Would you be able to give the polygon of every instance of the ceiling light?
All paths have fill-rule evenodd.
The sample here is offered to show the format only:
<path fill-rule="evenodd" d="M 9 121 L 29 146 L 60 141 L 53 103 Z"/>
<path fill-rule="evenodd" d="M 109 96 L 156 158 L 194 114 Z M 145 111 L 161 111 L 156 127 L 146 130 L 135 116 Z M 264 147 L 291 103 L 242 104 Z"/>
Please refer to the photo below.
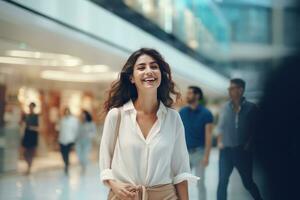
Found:
<path fill-rule="evenodd" d="M 42 66 L 61 67 L 73 67 L 78 66 L 81 62 L 82 61 L 78 62 L 78 60 L 71 60 L 73 59 L 67 60 L 51 60 L 33 59 L 27 58 L 9 57 L 0 57 L 0 63 L 10 64 L 27 65 L 38 66 Z"/>
<path fill-rule="evenodd" d="M 5 57 L 4 57 L 0 57 L 0 63 L 11 64 L 19 64 L 23 65 L 30 64 L 28 59 L 22 58 Z"/>
<path fill-rule="evenodd" d="M 86 66 L 82 66 L 81 71 L 84 73 L 103 73 L 108 71 L 109 69 L 109 67 L 105 65 L 84 65 Z"/>
<path fill-rule="evenodd" d="M 44 52 L 33 51 L 15 50 L 8 50 L 7 52 L 6 50 L 6 55 L 16 57 L 34 58 L 51 59 L 77 59 L 81 60 L 79 58 L 65 54 L 48 53 Z"/>
<path fill-rule="evenodd" d="M 113 72 L 102 74 L 87 74 L 71 72 L 63 71 L 50 70 L 46 70 L 41 72 L 41 78 L 51 80 L 61 81 L 80 82 L 96 82 L 107 81 L 111 81 L 117 78 L 118 74 L 119 73 Z"/>
<path fill-rule="evenodd" d="M 23 58 L 40 59 L 44 59 L 43 64 L 41 65 L 56 66 L 64 66 L 68 67 L 77 66 L 81 64 L 82 63 L 81 59 L 76 57 L 64 54 L 47 53 L 43 52 L 32 51 L 14 50 L 5 51 L 7 56 Z M 53 64 L 48 64 L 51 63 Z"/>

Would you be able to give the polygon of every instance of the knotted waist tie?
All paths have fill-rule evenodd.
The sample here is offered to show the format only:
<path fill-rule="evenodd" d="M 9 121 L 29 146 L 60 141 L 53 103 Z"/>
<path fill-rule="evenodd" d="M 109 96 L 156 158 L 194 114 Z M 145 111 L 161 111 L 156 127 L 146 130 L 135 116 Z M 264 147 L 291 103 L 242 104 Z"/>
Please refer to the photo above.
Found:
<path fill-rule="evenodd" d="M 149 194 L 149 193 L 154 192 L 165 192 L 171 196 L 175 195 L 174 194 L 167 191 L 173 191 L 174 189 L 174 185 L 170 184 L 165 184 L 167 185 L 160 185 L 148 187 L 142 186 L 140 186 L 139 191 L 141 195 L 138 196 L 142 198 L 138 200 L 148 200 Z"/>
<path fill-rule="evenodd" d="M 135 200 L 153 200 L 162 199 L 175 200 L 177 199 L 176 192 L 175 188 L 173 184 L 166 184 L 162 185 L 158 185 L 149 187 L 142 186 L 139 186 L 137 198 L 136 196 Z M 115 194 L 110 200 L 118 200 L 118 199 Z"/>

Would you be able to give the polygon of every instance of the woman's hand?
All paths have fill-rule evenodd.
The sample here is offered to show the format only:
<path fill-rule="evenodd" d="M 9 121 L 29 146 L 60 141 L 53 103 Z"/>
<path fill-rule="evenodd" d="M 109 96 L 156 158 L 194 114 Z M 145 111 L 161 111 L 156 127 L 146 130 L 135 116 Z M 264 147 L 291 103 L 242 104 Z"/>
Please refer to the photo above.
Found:
<path fill-rule="evenodd" d="M 175 184 L 175 186 L 177 194 L 179 200 L 187 200 L 189 199 L 188 188 L 188 183 L 187 181 L 183 181 L 177 184 Z"/>
<path fill-rule="evenodd" d="M 119 199 L 126 200 L 134 200 L 135 198 L 138 194 L 138 188 L 136 186 L 129 184 L 125 183 L 117 182 L 113 180 L 108 180 L 107 182 L 108 184 L 111 188 L 113 192 Z"/>
<path fill-rule="evenodd" d="M 29 130 L 39 132 L 39 127 L 37 126 L 28 126 L 28 128 Z"/>

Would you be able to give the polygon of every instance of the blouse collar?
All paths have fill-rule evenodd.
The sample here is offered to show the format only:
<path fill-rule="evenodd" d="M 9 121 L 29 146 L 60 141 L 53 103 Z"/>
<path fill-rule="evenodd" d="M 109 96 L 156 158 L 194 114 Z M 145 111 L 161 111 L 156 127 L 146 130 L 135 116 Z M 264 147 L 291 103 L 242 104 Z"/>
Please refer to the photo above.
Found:
<path fill-rule="evenodd" d="M 128 102 L 123 105 L 123 107 L 124 111 L 128 111 L 135 110 L 135 108 L 133 104 L 132 100 L 129 100 Z M 164 114 L 168 113 L 167 112 L 167 109 L 165 105 L 160 101 L 159 108 L 157 112 L 157 114 L 163 113 Z"/>

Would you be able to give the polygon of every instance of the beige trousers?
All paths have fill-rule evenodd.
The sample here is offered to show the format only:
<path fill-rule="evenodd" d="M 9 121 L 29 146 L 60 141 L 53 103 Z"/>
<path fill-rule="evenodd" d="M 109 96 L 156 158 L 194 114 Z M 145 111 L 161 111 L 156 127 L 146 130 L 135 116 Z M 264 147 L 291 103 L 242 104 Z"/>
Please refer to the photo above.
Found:
<path fill-rule="evenodd" d="M 133 200 L 178 200 L 175 187 L 173 184 L 168 184 L 164 185 L 160 185 L 158 186 L 146 187 L 142 186 L 141 189 L 140 191 L 139 189 L 138 197 L 135 199 Z M 121 200 L 110 190 L 108 197 L 108 200 Z"/>

